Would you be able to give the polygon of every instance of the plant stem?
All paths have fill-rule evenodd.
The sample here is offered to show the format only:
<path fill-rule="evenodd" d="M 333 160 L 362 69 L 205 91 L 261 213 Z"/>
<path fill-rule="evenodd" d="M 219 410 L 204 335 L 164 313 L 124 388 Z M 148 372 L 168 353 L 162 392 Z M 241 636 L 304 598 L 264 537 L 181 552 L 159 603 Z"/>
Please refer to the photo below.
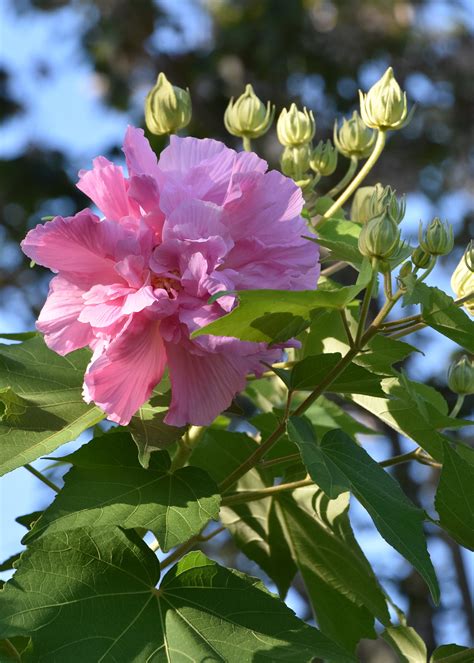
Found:
<path fill-rule="evenodd" d="M 259 469 L 264 469 L 286 462 L 297 461 L 301 459 L 300 452 L 292 454 L 278 458 L 265 461 L 261 461 L 258 465 Z"/>
<path fill-rule="evenodd" d="M 325 276 L 323 277 L 329 276 L 340 271 L 349 265 L 347 263 L 343 261 L 338 261 L 321 271 L 320 276 Z"/>
<path fill-rule="evenodd" d="M 365 325 L 372 297 L 373 290 L 377 280 L 377 264 L 375 263 L 373 267 L 373 272 L 371 280 L 365 291 L 364 296 L 361 307 L 358 326 L 355 341 L 355 345 L 359 345 L 361 338 L 365 328 Z"/>
<path fill-rule="evenodd" d="M 335 196 L 347 186 L 352 178 L 357 168 L 358 160 L 356 156 L 351 156 L 349 165 L 348 169 L 343 177 L 331 190 L 327 192 L 326 196 L 332 198 Z"/>
<path fill-rule="evenodd" d="M 60 488 L 57 486 L 50 480 L 39 471 L 30 464 L 24 464 L 24 468 L 45 484 L 47 486 L 58 494 L 60 492 Z"/>
<path fill-rule="evenodd" d="M 306 486 L 313 485 L 314 483 L 312 479 L 308 477 L 302 480 L 292 482 L 273 486 L 260 490 L 241 491 L 224 497 L 222 501 L 222 506 L 229 506 L 265 498 L 272 495 Z"/>
<path fill-rule="evenodd" d="M 400 330 L 396 330 L 395 333 L 388 334 L 389 338 L 396 339 L 401 338 L 405 336 L 425 328 L 427 324 L 423 322 L 410 326 L 408 326 Z"/>
<path fill-rule="evenodd" d="M 370 171 L 377 161 L 383 151 L 386 141 L 386 134 L 384 130 L 379 130 L 374 148 L 370 156 L 355 178 L 329 209 L 325 213 L 322 217 L 324 219 L 328 219 L 344 205 L 344 204 L 357 189 L 368 175 Z"/>
<path fill-rule="evenodd" d="M 193 451 L 194 448 L 199 441 L 205 431 L 205 427 L 199 426 L 190 426 L 183 436 L 178 442 L 178 448 L 172 460 L 170 471 L 173 472 L 182 467 L 186 464 Z"/>
<path fill-rule="evenodd" d="M 251 143 L 251 139 L 249 137 L 245 136 L 242 139 L 243 147 L 244 151 L 246 151 L 248 152 L 252 151 Z"/>
<path fill-rule="evenodd" d="M 352 335 L 347 317 L 346 310 L 345 308 L 341 309 L 340 308 L 340 313 L 342 321 L 347 337 L 350 346 L 352 347 L 354 344 L 354 339 Z"/>
<path fill-rule="evenodd" d="M 197 543 L 204 542 L 209 540 L 216 536 L 226 529 L 225 527 L 219 527 L 208 535 L 204 536 L 201 533 L 204 528 L 196 535 L 180 546 L 160 563 L 161 570 L 165 568 L 182 557 L 185 553 Z"/>
<path fill-rule="evenodd" d="M 465 395 L 463 394 L 458 394 L 456 402 L 452 410 L 449 415 L 451 417 L 456 417 L 461 409 L 462 406 L 465 399 Z"/>
<path fill-rule="evenodd" d="M 387 299 L 389 300 L 391 299 L 393 295 L 392 288 L 392 281 L 391 270 L 388 270 L 388 271 L 384 273 L 384 291 Z"/>

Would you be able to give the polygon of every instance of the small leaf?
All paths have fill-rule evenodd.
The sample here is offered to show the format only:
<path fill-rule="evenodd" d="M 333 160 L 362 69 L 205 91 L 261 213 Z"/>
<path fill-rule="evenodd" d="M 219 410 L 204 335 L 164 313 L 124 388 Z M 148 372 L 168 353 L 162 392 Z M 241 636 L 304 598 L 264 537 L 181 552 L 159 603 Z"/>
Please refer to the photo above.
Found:
<path fill-rule="evenodd" d="M 290 438 L 299 448 L 303 462 L 309 474 L 314 481 L 323 488 L 325 493 L 332 499 L 336 498 L 342 493 L 350 490 L 350 482 L 346 477 L 330 459 L 326 456 L 317 443 L 312 424 L 307 418 L 292 416 L 289 420 L 287 426 L 288 434 Z"/>
<path fill-rule="evenodd" d="M 290 609 L 264 589 L 260 581 L 235 571 L 224 568 L 198 552 L 190 553 L 168 572 L 156 590 L 160 574 L 159 560 L 134 532 L 124 532 L 119 529 L 78 530 L 43 536 L 24 554 L 19 569 L 1 594 L 2 614 L 0 637 L 32 636 L 34 660 L 52 663 L 83 663 L 87 661 L 212 661 L 284 661 L 288 663 L 309 663 L 316 656 L 339 663 L 349 663 L 355 660 L 320 632 L 298 620 Z"/>
<path fill-rule="evenodd" d="M 349 483 L 351 491 L 370 515 L 383 538 L 410 562 L 420 573 L 427 583 L 435 601 L 439 600 L 439 589 L 435 573 L 427 549 L 422 525 L 424 518 L 423 511 L 413 505 L 403 492 L 396 480 L 382 469 L 363 448 L 359 446 L 344 432 L 335 430 L 327 433 L 321 442 L 320 448 L 326 459 L 332 462 Z M 334 488 L 326 472 L 322 472 L 317 482 L 327 494 Z"/>
<path fill-rule="evenodd" d="M 401 663 L 426 663 L 427 657 L 427 652 L 426 645 L 416 631 L 411 627 L 401 626 L 387 628 L 381 635 L 387 641 L 398 655 Z"/>
<path fill-rule="evenodd" d="M 474 648 L 470 648 L 454 644 L 447 644 L 439 647 L 435 650 L 430 658 L 430 663 L 471 663 L 474 659 Z"/>
<path fill-rule="evenodd" d="M 457 542 L 474 551 L 474 466 L 462 458 L 458 454 L 448 443 L 444 443 L 444 451 L 443 466 L 435 500 L 435 506 L 440 518 L 440 524 Z"/>
<path fill-rule="evenodd" d="M 114 431 L 92 441 L 64 459 L 75 465 L 64 478 L 64 487 L 24 539 L 27 543 L 47 533 L 68 531 L 83 527 L 110 528 L 115 526 L 150 529 L 156 536 L 162 550 L 166 551 L 196 535 L 208 521 L 218 517 L 220 501 L 216 486 L 209 475 L 198 467 L 186 467 L 170 473 L 170 459 L 167 451 L 155 452 L 150 461 L 150 468 L 146 470 L 138 464 L 133 443 L 128 433 Z"/>
<path fill-rule="evenodd" d="M 43 455 L 47 455 L 62 444 L 78 437 L 80 433 L 102 420 L 106 416 L 101 410 L 84 402 L 82 396 L 83 375 L 90 360 L 90 351 L 80 350 L 63 357 L 48 349 L 41 337 L 36 336 L 20 344 L 0 346 L 0 389 L 3 395 L 3 419 L 0 423 L 0 476 Z"/>

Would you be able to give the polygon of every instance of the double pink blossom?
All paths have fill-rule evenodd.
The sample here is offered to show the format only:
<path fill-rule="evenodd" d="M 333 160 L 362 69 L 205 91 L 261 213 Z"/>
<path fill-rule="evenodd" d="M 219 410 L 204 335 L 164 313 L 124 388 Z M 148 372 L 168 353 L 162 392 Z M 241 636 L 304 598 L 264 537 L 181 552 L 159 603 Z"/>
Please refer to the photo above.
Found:
<path fill-rule="evenodd" d="M 86 193 L 105 217 L 101 219 L 87 209 L 72 217 L 59 217 L 30 231 L 21 246 L 31 259 L 57 273 L 51 282 L 49 295 L 36 324 L 51 349 L 63 355 L 88 345 L 94 352 L 84 378 L 84 399 L 101 407 L 111 420 L 125 425 L 148 398 L 168 367 L 173 396 L 165 422 L 178 426 L 188 423 L 206 425 L 228 406 L 236 393 L 244 388 L 247 373 L 262 371 L 262 361 L 271 362 L 279 359 L 282 351 L 262 343 L 243 342 L 235 338 L 204 336 L 191 340 L 190 333 L 229 312 L 236 304 L 235 298 L 227 294 L 208 304 L 210 297 L 219 292 L 261 288 L 298 290 L 315 288 L 319 271 L 317 245 L 302 238 L 306 227 L 300 214 L 303 206 L 302 194 L 294 182 L 275 171 L 267 172 L 267 163 L 252 153 L 237 153 L 215 140 L 173 137 L 158 161 L 140 129 L 128 127 L 124 146 L 129 178 L 125 178 L 122 169 L 101 156 L 94 160 L 92 171 L 80 171 L 79 189 Z"/>

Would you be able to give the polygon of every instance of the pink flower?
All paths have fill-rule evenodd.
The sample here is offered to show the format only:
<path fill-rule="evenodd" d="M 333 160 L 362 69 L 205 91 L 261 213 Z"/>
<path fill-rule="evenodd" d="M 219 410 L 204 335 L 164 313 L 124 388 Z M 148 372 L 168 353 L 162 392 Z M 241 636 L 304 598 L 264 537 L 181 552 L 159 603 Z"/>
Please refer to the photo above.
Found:
<path fill-rule="evenodd" d="M 166 420 L 170 425 L 209 424 L 245 385 L 247 373 L 262 370 L 262 361 L 272 362 L 279 359 L 282 351 L 262 343 L 250 343 L 231 338 L 204 336 L 190 341 L 190 333 L 232 310 L 236 298 L 227 295 L 208 305 L 209 296 L 223 290 L 263 289 L 314 289 L 319 272 L 317 245 L 302 238 L 306 227 L 300 215 L 303 203 L 299 187 L 276 171 L 267 172 L 267 164 L 253 153 L 237 153 L 215 140 L 171 137 L 171 145 L 162 152 L 159 163 L 140 129 L 128 127 L 124 145 L 129 177 L 125 178 L 121 169 L 103 157 L 95 158 L 92 171 L 81 171 L 78 187 L 87 194 L 106 217 L 101 220 L 87 209 L 70 218 L 59 217 L 30 231 L 21 246 L 31 259 L 57 273 L 51 282 L 49 296 L 36 324 L 50 348 L 62 355 L 88 345 L 94 352 L 84 380 L 84 398 L 102 408 L 111 420 L 125 425 L 150 395 L 168 367 L 172 388 L 172 401 Z"/>

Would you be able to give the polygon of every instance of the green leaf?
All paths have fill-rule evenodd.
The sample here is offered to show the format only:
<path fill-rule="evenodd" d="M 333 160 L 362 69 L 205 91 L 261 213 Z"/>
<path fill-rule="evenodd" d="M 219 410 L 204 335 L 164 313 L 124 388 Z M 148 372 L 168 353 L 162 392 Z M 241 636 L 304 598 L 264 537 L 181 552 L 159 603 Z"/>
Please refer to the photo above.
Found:
<path fill-rule="evenodd" d="M 338 353 L 328 353 L 314 356 L 308 356 L 293 366 L 290 372 L 289 389 L 294 390 L 311 390 L 318 386 L 321 382 L 343 357 Z M 350 363 L 328 387 L 326 391 L 338 393 L 355 393 L 379 396 L 385 395 L 380 385 L 381 378 L 362 367 Z"/>
<path fill-rule="evenodd" d="M 381 468 L 364 449 L 359 446 L 344 432 L 335 430 L 327 433 L 321 442 L 320 447 L 323 454 L 346 478 L 352 492 L 362 505 L 369 513 L 382 537 L 410 562 L 420 573 L 427 583 L 435 601 L 439 600 L 439 589 L 435 573 L 427 549 L 422 525 L 424 517 L 423 511 L 413 505 L 403 492 L 396 480 Z M 334 484 L 323 471 L 319 476 L 318 484 L 328 495 L 335 492 Z"/>
<path fill-rule="evenodd" d="M 312 424 L 317 436 L 321 438 L 327 431 L 339 428 L 343 430 L 354 439 L 358 433 L 367 435 L 376 433 L 377 432 L 360 423 L 338 405 L 324 396 L 320 396 L 311 406 L 306 412 L 306 417 L 311 420 Z"/>
<path fill-rule="evenodd" d="M 228 314 L 193 332 L 192 338 L 203 335 L 231 336 L 248 341 L 278 343 L 296 336 L 308 326 L 314 312 L 321 308 L 342 308 L 352 300 L 367 284 L 369 275 L 365 272 L 355 285 L 329 289 L 332 286 L 321 287 L 316 291 L 251 290 L 238 292 L 239 305 Z"/>
<path fill-rule="evenodd" d="M 150 400 L 140 407 L 138 411 L 132 418 L 128 426 L 132 437 L 138 448 L 138 456 L 140 464 L 146 469 L 149 465 L 151 452 L 166 448 L 174 442 L 182 437 L 186 430 L 186 427 L 178 427 L 170 426 L 164 423 L 164 419 L 167 413 L 169 401 L 167 394 L 156 394 Z"/>
<path fill-rule="evenodd" d="M 25 341 L 38 336 L 38 333 L 35 331 L 26 331 L 28 332 L 10 333 L 3 333 L 5 332 L 0 333 L 0 338 L 8 340 L 21 341 Z"/>
<path fill-rule="evenodd" d="M 105 415 L 101 410 L 84 402 L 82 396 L 83 375 L 90 358 L 90 352 L 86 350 L 77 351 L 65 357 L 61 357 L 47 348 L 41 337 L 37 336 L 20 344 L 0 346 L 0 400 L 3 404 L 3 416 L 0 422 L 0 476 L 43 455 L 47 455 L 62 444 L 78 437 L 80 433 L 102 420 Z"/>
<path fill-rule="evenodd" d="M 166 551 L 196 535 L 210 519 L 218 519 L 220 500 L 217 488 L 208 474 L 196 467 L 186 467 L 170 473 L 170 459 L 167 451 L 156 452 L 152 457 L 148 471 L 139 465 L 130 435 L 123 432 L 113 432 L 93 440 L 64 459 L 75 465 L 64 478 L 64 487 L 30 532 L 25 536 L 24 541 L 29 542 L 45 533 L 67 531 L 82 527 L 109 528 L 115 526 L 149 529 L 155 534 L 162 550 Z"/>
<path fill-rule="evenodd" d="M 294 491 L 293 495 L 283 494 L 278 498 L 278 512 L 295 561 L 301 573 L 320 627 L 325 634 L 335 640 L 349 651 L 353 651 L 361 638 L 375 638 L 374 615 L 385 624 L 389 624 L 389 615 L 384 595 L 368 563 L 353 536 L 347 515 L 349 506 L 348 494 L 341 495 L 337 500 L 328 500 L 318 488 L 310 487 Z M 344 628 L 339 622 L 344 615 Z"/>
<path fill-rule="evenodd" d="M 243 574 L 223 568 L 199 552 L 190 553 L 168 572 L 162 580 L 159 589 L 154 589 L 161 573 L 156 557 L 134 533 L 117 530 L 78 530 L 43 536 L 24 555 L 19 569 L 2 594 L 2 619 L 0 637 L 32 634 L 34 659 L 57 663 L 83 663 L 87 661 L 145 661 L 178 663 L 185 660 L 204 661 L 279 661 L 303 663 L 317 656 L 343 663 L 353 660 L 321 633 L 299 621 L 284 604 L 265 590 L 260 582 Z"/>
<path fill-rule="evenodd" d="M 443 466 L 435 500 L 435 506 L 440 518 L 440 525 L 460 544 L 474 551 L 474 466 L 462 458 L 458 454 L 448 443 L 444 443 L 444 451 Z"/>
<path fill-rule="evenodd" d="M 413 352 L 418 351 L 416 347 L 404 342 L 384 336 L 381 334 L 376 334 L 368 343 L 367 350 L 360 354 L 354 359 L 354 363 L 359 365 L 374 373 L 384 375 L 389 375 L 393 373 L 392 366 L 396 363 L 401 362 Z"/>
<path fill-rule="evenodd" d="M 451 297 L 436 287 L 429 286 L 424 283 L 418 283 L 414 284 L 408 281 L 408 294 L 404 304 L 421 303 L 422 307 L 422 319 L 428 325 L 443 335 L 456 342 L 470 352 L 474 354 L 474 320 L 455 304 Z"/>
<path fill-rule="evenodd" d="M 318 226 L 318 234 L 317 243 L 330 250 L 332 259 L 345 261 L 357 267 L 361 265 L 363 257 L 358 248 L 358 239 L 361 229 L 360 225 L 351 221 L 333 218 Z"/>
<path fill-rule="evenodd" d="M 454 644 L 447 644 L 439 647 L 435 650 L 430 658 L 430 663 L 471 663 L 474 659 L 474 648 L 470 648 Z"/>
<path fill-rule="evenodd" d="M 387 641 L 397 654 L 401 663 L 426 663 L 427 659 L 427 651 L 425 643 L 418 634 L 412 627 L 404 626 L 388 627 L 382 634 L 383 639 Z"/>
<path fill-rule="evenodd" d="M 0 661 L 4 663 L 10 662 L 15 663 L 26 659 L 23 658 L 30 652 L 31 641 L 29 637 L 22 637 L 21 636 L 8 639 L 0 640 Z"/>
<path fill-rule="evenodd" d="M 350 490 L 350 482 L 347 478 L 330 459 L 325 455 L 323 451 L 318 445 L 312 424 L 307 418 L 291 416 L 287 424 L 287 429 L 289 437 L 298 446 L 304 464 L 310 476 L 317 484 L 322 486 L 326 494 L 332 499 L 337 498 L 341 493 Z"/>

